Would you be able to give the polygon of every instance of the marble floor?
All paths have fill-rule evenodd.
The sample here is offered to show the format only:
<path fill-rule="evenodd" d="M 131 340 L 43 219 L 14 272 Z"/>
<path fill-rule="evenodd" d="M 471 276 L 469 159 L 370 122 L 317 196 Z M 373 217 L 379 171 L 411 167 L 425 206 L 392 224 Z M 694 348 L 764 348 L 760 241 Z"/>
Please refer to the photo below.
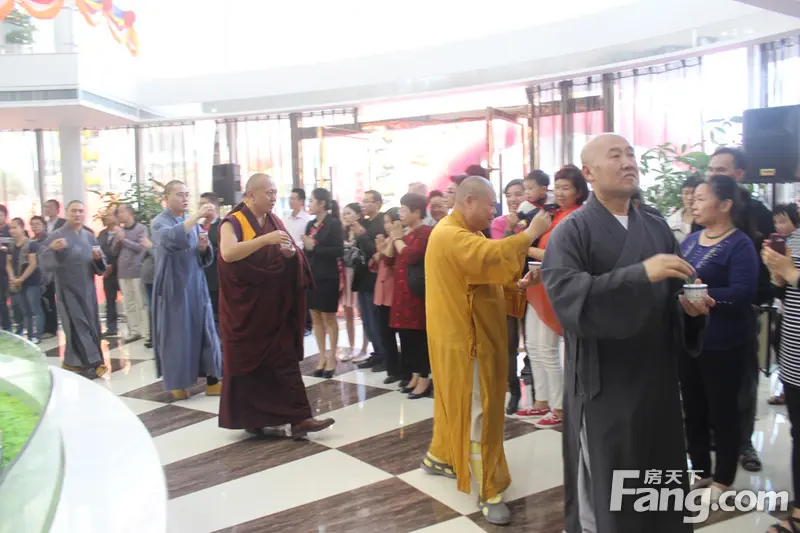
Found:
<path fill-rule="evenodd" d="M 113 374 L 92 382 L 113 392 L 139 417 L 152 436 L 164 469 L 168 492 L 168 532 L 173 533 L 306 533 L 372 533 L 376 532 L 475 533 L 490 531 L 561 533 L 563 511 L 561 433 L 551 430 L 540 430 L 524 419 L 506 418 L 505 448 L 514 481 L 505 496 L 513 512 L 513 525 L 502 529 L 488 525 L 479 515 L 475 498 L 457 491 L 453 480 L 425 475 L 418 467 L 431 435 L 433 402 L 429 399 L 410 400 L 382 382 L 385 375 L 356 369 L 351 365 L 341 363 L 334 378 L 326 380 L 309 376 L 316 364 L 318 350 L 313 337 L 306 337 L 306 358 L 301 364 L 314 415 L 336 418 L 336 425 L 301 442 L 283 439 L 262 440 L 217 427 L 219 398 L 206 397 L 200 381 L 189 401 L 171 402 L 156 374 L 152 353 L 141 341 L 130 345 L 103 342 Z M 784 407 L 769 407 L 764 400 L 774 386 L 774 378 L 762 378 L 754 442 L 764 462 L 764 470 L 756 475 L 740 470 L 736 488 L 790 490 L 788 421 Z M 763 531 L 776 519 L 763 513 L 713 514 L 700 530 L 709 533 L 749 533 Z M 50 363 L 56 365 L 63 350 L 58 338 L 43 342 Z M 341 334 L 340 345 L 347 344 L 346 335 Z"/>

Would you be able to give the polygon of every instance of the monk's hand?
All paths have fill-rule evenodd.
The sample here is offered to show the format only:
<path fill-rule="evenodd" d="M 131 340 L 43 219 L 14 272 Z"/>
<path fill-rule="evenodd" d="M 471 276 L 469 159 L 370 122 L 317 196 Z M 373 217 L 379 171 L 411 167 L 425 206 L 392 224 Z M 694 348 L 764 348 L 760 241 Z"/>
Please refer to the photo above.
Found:
<path fill-rule="evenodd" d="M 524 290 L 532 286 L 538 285 L 541 281 L 540 269 L 536 269 L 534 270 L 530 270 L 522 279 L 518 280 L 517 285 L 519 290 Z"/>
<path fill-rule="evenodd" d="M 60 251 L 65 249 L 67 246 L 67 241 L 62 238 L 54 240 L 50 245 L 50 248 L 56 251 Z"/>
<path fill-rule="evenodd" d="M 692 279 L 695 275 L 695 270 L 690 264 L 678 256 L 670 254 L 658 254 L 648 259 L 643 262 L 648 278 L 651 283 L 656 283 L 669 278 L 686 279 Z"/>
<path fill-rule="evenodd" d="M 141 242 L 141 245 L 146 249 L 151 249 L 153 248 L 153 244 L 151 240 L 146 237 L 144 237 Z"/>
<path fill-rule="evenodd" d="M 264 245 L 279 245 L 286 246 L 291 245 L 291 240 L 286 232 L 279 230 L 277 230 L 267 234 L 263 237 Z"/>
<path fill-rule="evenodd" d="M 200 252 L 204 252 L 208 249 L 209 245 L 209 239 L 207 233 L 201 232 L 198 237 L 198 249 Z"/>
<path fill-rule="evenodd" d="M 214 218 L 215 212 L 215 206 L 211 203 L 205 203 L 196 210 L 192 216 L 192 218 L 195 224 L 202 220 L 210 220 Z"/>
<path fill-rule="evenodd" d="M 716 305 L 716 301 L 706 294 L 704 297 L 703 301 L 690 301 L 683 295 L 679 295 L 679 300 L 685 312 L 691 317 L 695 317 L 709 314 L 711 309 Z M 698 284 L 702 283 L 700 279 L 698 279 L 694 282 Z"/>
<path fill-rule="evenodd" d="M 551 222 L 551 216 L 543 209 L 540 210 L 531 222 L 525 232 L 532 241 L 540 237 L 550 228 Z"/>

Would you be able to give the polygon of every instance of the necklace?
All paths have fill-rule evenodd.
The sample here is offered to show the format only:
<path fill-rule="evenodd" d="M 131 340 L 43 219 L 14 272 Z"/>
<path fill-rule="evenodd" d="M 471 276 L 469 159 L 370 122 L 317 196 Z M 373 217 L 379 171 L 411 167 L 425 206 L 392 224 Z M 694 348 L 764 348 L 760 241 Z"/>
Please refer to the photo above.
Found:
<path fill-rule="evenodd" d="M 725 236 L 726 235 L 735 229 L 732 227 L 722 233 L 718 235 L 714 236 L 709 235 L 707 231 L 705 229 L 704 231 L 705 237 L 710 240 L 715 240 Z"/>

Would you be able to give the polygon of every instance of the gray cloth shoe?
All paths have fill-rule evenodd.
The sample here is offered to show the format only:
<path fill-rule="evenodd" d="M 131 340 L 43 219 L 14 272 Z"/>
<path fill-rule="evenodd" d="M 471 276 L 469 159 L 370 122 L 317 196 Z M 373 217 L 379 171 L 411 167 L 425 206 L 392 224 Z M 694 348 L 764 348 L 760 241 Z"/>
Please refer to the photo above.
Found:
<path fill-rule="evenodd" d="M 423 471 L 430 475 L 440 475 L 452 479 L 456 479 L 457 477 L 452 466 L 436 461 L 427 453 L 420 466 Z"/>
<path fill-rule="evenodd" d="M 501 500 L 496 503 L 482 502 L 479 503 L 479 508 L 486 521 L 494 525 L 508 525 L 511 521 L 511 515 L 510 510 L 506 504 Z"/>

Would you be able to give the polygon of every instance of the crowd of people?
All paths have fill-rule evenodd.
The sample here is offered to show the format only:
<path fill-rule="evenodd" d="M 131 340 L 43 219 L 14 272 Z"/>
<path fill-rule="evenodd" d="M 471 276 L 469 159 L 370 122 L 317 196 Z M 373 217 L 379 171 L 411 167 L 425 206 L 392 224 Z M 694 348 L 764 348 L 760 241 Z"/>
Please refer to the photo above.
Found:
<path fill-rule="evenodd" d="M 371 189 L 341 211 L 328 189 L 291 190 L 291 212 L 281 220 L 273 211 L 279 191 L 270 176 L 255 173 L 247 182 L 243 201 L 221 219 L 216 196 L 206 192 L 192 211 L 189 190 L 178 180 L 165 185 L 165 210 L 148 224 L 138 222 L 132 205 L 120 205 L 104 214 L 104 228 L 97 237 L 85 225 L 85 208 L 79 200 L 68 203 L 64 220 L 54 199 L 46 203 L 44 216 L 25 222 L 0 207 L 0 260 L 6 261 L 0 317 L 4 330 L 13 326 L 5 302 L 9 295 L 18 331 L 33 341 L 56 334 L 58 312 L 66 340 L 64 368 L 92 377 L 106 375 L 99 339 L 117 335 L 117 298 L 122 293 L 130 343 L 142 340 L 154 350 L 158 371 L 174 401 L 186 399 L 201 378 L 209 395 L 221 395 L 219 426 L 260 435 L 275 433 L 295 438 L 331 427 L 333 419 L 314 419 L 300 372 L 305 336 L 312 332 L 320 349 L 314 376 L 331 379 L 346 363 L 380 374 L 411 400 L 434 397 L 434 427 L 431 444 L 420 465 L 425 472 L 454 479 L 463 493 L 476 484 L 480 510 L 490 524 L 508 524 L 512 516 L 501 496 L 512 480 L 503 451 L 504 415 L 532 418 L 538 428 L 563 428 L 566 532 L 691 531 L 681 512 L 636 513 L 630 501 L 612 513 L 610 491 L 614 470 L 669 470 L 687 473 L 687 453 L 696 477 L 681 476 L 683 487 L 708 488 L 714 502 L 733 486 L 738 467 L 758 472 L 763 466 L 752 444 L 757 396 L 760 308 L 781 299 L 780 329 L 775 337 L 784 392 L 768 401 L 787 405 L 793 438 L 800 429 L 800 220 L 796 204 L 777 205 L 772 212 L 742 187 L 747 158 L 739 148 L 721 148 L 713 155 L 708 176 L 688 179 L 682 187 L 681 203 L 668 218 L 641 202 L 638 170 L 632 147 L 624 138 L 609 133 L 590 140 L 581 153 L 581 166 L 566 165 L 551 177 L 539 170 L 504 185 L 507 215 L 496 217 L 497 199 L 485 168 L 472 165 L 441 192 L 413 182 L 397 208 L 384 209 L 382 194 Z M 102 275 L 106 304 L 106 330 L 101 331 L 94 277 Z M 800 531 L 800 512 L 795 512 L 773 532 Z M 794 495 L 800 490 L 800 453 L 792 449 Z M 700 300 L 683 294 L 685 283 L 708 288 Z M 339 347 L 339 311 L 344 314 L 347 345 Z M 363 343 L 356 345 L 356 317 L 361 317 Z M 628 486 L 659 487 L 652 479 L 633 481 Z"/>

